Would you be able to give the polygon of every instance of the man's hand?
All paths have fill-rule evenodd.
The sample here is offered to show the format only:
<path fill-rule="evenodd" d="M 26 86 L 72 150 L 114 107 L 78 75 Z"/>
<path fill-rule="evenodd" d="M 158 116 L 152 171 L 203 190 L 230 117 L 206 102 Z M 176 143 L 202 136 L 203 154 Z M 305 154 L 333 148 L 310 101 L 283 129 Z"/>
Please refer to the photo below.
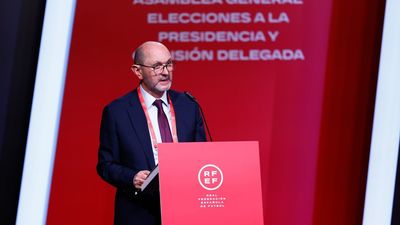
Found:
<path fill-rule="evenodd" d="M 135 187 L 135 188 L 140 189 L 142 184 L 143 184 L 144 181 L 150 173 L 151 172 L 147 170 L 143 170 L 141 171 L 140 171 L 134 176 L 133 183 Z"/>

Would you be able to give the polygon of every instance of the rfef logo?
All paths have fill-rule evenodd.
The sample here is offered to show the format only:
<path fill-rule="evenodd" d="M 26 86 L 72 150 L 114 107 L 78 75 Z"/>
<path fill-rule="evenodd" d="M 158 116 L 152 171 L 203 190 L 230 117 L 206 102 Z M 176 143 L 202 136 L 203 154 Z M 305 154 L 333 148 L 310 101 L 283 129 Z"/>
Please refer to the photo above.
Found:
<path fill-rule="evenodd" d="M 222 185 L 223 181 L 223 174 L 220 168 L 215 165 L 211 164 L 207 164 L 200 169 L 198 175 L 198 179 L 200 184 L 204 189 L 209 190 L 215 190 L 219 188 Z"/>

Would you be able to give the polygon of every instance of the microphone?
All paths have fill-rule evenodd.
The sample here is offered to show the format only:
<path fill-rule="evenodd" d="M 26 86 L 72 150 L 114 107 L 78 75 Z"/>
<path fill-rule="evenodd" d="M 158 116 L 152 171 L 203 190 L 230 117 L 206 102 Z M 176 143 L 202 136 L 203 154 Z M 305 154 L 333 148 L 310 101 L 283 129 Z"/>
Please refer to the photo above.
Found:
<path fill-rule="evenodd" d="M 184 94 L 190 98 L 191 100 L 197 104 L 200 110 L 201 116 L 203 120 L 209 137 L 211 143 L 213 141 L 212 138 L 212 137 L 207 124 L 203 111 L 200 105 L 194 96 L 189 93 L 188 91 L 184 91 Z"/>

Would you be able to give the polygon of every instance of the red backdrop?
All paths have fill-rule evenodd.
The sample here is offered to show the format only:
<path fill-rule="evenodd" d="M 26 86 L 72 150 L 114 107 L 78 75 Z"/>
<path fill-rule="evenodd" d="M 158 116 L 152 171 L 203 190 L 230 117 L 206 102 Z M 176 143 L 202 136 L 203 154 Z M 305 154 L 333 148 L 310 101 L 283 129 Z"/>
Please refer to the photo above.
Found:
<path fill-rule="evenodd" d="M 196 61 L 192 60 L 178 62 L 174 78 L 173 89 L 189 90 L 200 102 L 205 112 L 213 137 L 217 141 L 256 140 L 260 142 L 261 167 L 265 224 L 291 225 L 296 224 L 360 224 L 362 213 L 376 77 L 383 9 L 383 4 L 376 0 L 367 4 L 360 1 L 305 1 L 299 5 L 229 5 L 167 6 L 157 5 L 145 6 L 134 4 L 130 1 L 88 1 L 78 1 L 76 12 L 64 98 L 48 216 L 48 224 L 112 224 L 114 189 L 99 178 L 95 172 L 101 111 L 107 103 L 136 87 L 137 81 L 130 70 L 132 52 L 142 41 L 157 40 L 160 31 L 262 31 L 265 35 L 269 31 L 279 31 L 278 39 L 262 41 L 257 40 L 236 42 L 163 42 L 172 50 L 208 50 L 214 53 L 213 60 Z M 234 12 L 254 14 L 259 13 L 273 13 L 275 20 L 282 11 L 288 15 L 289 23 L 268 23 L 172 24 L 148 24 L 146 17 L 151 13 L 160 13 L 164 15 L 181 12 L 196 13 Z M 223 62 L 216 57 L 218 50 L 237 49 L 247 52 L 251 49 L 300 49 L 304 56 L 304 60 L 244 60 L 233 56 Z"/>

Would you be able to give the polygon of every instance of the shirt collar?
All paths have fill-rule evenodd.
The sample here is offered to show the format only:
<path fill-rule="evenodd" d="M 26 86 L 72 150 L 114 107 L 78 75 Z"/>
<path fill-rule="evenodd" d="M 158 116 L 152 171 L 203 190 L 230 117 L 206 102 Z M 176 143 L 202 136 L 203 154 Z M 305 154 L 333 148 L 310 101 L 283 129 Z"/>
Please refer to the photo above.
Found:
<path fill-rule="evenodd" d="M 141 92 L 142 92 L 145 104 L 147 109 L 148 109 L 152 106 L 153 106 L 154 101 L 158 99 L 154 97 L 150 94 L 140 85 Z M 167 107 L 169 107 L 169 104 L 167 98 L 167 91 L 165 91 L 161 98 L 160 98 Z"/>

